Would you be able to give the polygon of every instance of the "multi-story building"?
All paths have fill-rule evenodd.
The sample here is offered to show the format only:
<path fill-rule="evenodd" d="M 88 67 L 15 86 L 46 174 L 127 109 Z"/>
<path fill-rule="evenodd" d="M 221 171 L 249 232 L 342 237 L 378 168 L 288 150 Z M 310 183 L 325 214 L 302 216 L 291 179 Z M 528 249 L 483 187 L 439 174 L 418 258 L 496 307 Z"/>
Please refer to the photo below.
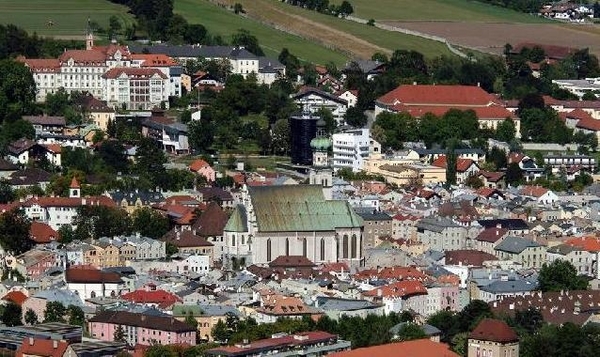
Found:
<path fill-rule="evenodd" d="M 532 240 L 513 236 L 508 236 L 494 248 L 495 254 L 499 259 L 506 260 L 510 260 L 518 264 L 522 264 L 524 268 L 540 268 L 546 260 L 546 247 Z"/>
<path fill-rule="evenodd" d="M 188 316 L 192 316 L 198 323 L 198 336 L 203 339 L 209 341 L 214 341 L 214 337 L 212 335 L 212 328 L 220 321 L 226 322 L 228 314 L 241 317 L 240 311 L 233 306 L 213 304 L 195 305 L 189 305 L 175 304 L 172 309 L 173 316 L 180 321 L 184 322 Z"/>
<path fill-rule="evenodd" d="M 138 68 L 119 67 L 110 69 L 102 75 L 102 79 L 106 82 L 103 98 L 109 105 L 130 110 L 150 110 L 155 107 L 168 106 L 168 99 L 170 92 L 169 88 L 170 86 L 169 77 L 158 69 L 154 68 Z"/>
<path fill-rule="evenodd" d="M 168 95 L 174 97 L 181 97 L 182 93 L 182 81 L 183 67 L 172 58 L 164 54 L 131 54 L 132 66 L 135 67 L 150 69 L 158 69 L 169 78 Z"/>
<path fill-rule="evenodd" d="M 382 212 L 372 208 L 355 208 L 355 210 L 359 216 L 364 220 L 363 242 L 364 248 L 374 248 L 382 242 L 380 238 L 389 238 L 392 234 L 393 221 L 391 216 L 384 212 Z"/>
<path fill-rule="evenodd" d="M 67 284 L 67 289 L 76 293 L 82 301 L 92 298 L 99 297 L 116 297 L 125 291 L 125 286 L 119 274 L 112 272 L 108 272 L 97 269 L 93 267 L 85 266 L 74 266 L 66 269 L 65 274 L 65 280 Z"/>
<path fill-rule="evenodd" d="M 467 357 L 491 357 L 493 356 L 514 357 L 519 357 L 519 337 L 512 328 L 507 325 L 504 321 L 494 319 L 486 318 L 482 320 L 468 336 L 467 347 Z"/>
<path fill-rule="evenodd" d="M 175 122 L 173 119 L 166 117 L 162 111 L 154 109 L 151 117 L 143 121 L 142 126 L 142 135 L 153 139 L 159 142 L 164 150 L 170 153 L 179 154 L 189 153 L 190 147 L 188 137 L 188 128 L 186 124 Z"/>
<path fill-rule="evenodd" d="M 595 237 L 580 237 L 571 239 L 563 244 L 558 245 L 548 248 L 546 254 L 546 259 L 548 263 L 554 262 L 556 260 L 564 260 L 570 262 L 575 268 L 578 274 L 593 276 L 598 276 L 598 254 L 600 251 L 600 240 Z"/>
<path fill-rule="evenodd" d="M 142 345 L 149 346 L 155 344 L 167 345 L 178 344 L 196 345 L 196 328 L 167 315 L 159 316 L 123 311 L 105 311 L 98 314 L 89 320 L 88 326 L 91 337 L 105 341 L 114 341 L 115 331 L 121 329 L 124 335 L 125 341 L 131 346 Z"/>
<path fill-rule="evenodd" d="M 295 103 L 304 110 L 314 114 L 322 109 L 326 109 L 330 111 L 336 121 L 341 125 L 344 121 L 344 116 L 348 107 L 348 102 L 341 98 L 317 88 L 311 87 L 302 87 L 299 92 L 291 96 Z"/>
<path fill-rule="evenodd" d="M 427 217 L 423 218 L 416 224 L 417 230 L 417 240 L 426 245 L 432 250 L 443 251 L 465 249 L 467 244 L 467 229 L 464 227 L 455 223 L 449 219 L 437 216 L 439 217 Z"/>
<path fill-rule="evenodd" d="M 378 142 L 371 138 L 369 129 L 355 129 L 332 135 L 333 147 L 333 167 L 335 171 L 344 168 L 350 169 L 354 172 L 358 172 L 364 169 L 364 161 L 369 157 L 370 153 L 381 153 L 381 146 Z"/>
<path fill-rule="evenodd" d="M 426 316 L 428 308 L 427 302 L 428 292 L 421 282 L 415 281 L 404 280 L 376 288 L 363 293 L 363 297 L 370 299 L 374 302 L 380 303 L 384 305 L 384 310 L 386 314 L 393 312 L 399 312 L 407 310 L 411 310 L 420 315 Z"/>

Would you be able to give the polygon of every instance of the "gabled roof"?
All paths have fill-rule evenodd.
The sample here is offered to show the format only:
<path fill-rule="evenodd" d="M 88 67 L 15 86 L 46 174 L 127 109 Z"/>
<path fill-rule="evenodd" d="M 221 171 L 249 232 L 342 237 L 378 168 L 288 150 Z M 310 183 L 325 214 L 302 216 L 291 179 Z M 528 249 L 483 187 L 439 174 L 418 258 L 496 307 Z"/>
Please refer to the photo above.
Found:
<path fill-rule="evenodd" d="M 16 352 L 16 356 L 26 356 L 49 357 L 61 357 L 65 354 L 69 344 L 67 341 L 61 340 L 43 339 L 31 337 L 25 337 Z"/>
<path fill-rule="evenodd" d="M 20 291 L 11 291 L 2 297 L 2 300 L 12 302 L 20 306 L 22 305 L 25 300 L 29 297 L 22 292 Z"/>
<path fill-rule="evenodd" d="M 348 105 L 346 100 L 334 95 L 314 87 L 307 86 L 303 86 L 296 94 L 292 95 L 292 99 L 298 99 L 305 96 L 310 94 L 314 94 L 321 97 L 326 98 L 332 101 L 345 105 Z"/>
<path fill-rule="evenodd" d="M 389 106 L 399 104 L 410 105 L 435 106 L 439 105 L 452 106 L 487 106 L 498 101 L 495 97 L 488 93 L 480 87 L 476 86 L 456 85 L 402 85 L 378 98 L 376 102 Z"/>
<path fill-rule="evenodd" d="M 163 79 L 167 79 L 168 78 L 164 73 L 157 69 L 153 68 L 141 68 L 121 67 L 117 67 L 109 70 L 101 76 L 104 78 L 109 79 L 115 79 L 123 75 L 132 78 L 149 78 L 155 76 L 157 76 Z"/>
<path fill-rule="evenodd" d="M 279 256 L 268 264 L 271 268 L 287 268 L 308 267 L 313 267 L 316 265 L 307 258 L 303 256 L 297 255 L 283 255 Z"/>
<path fill-rule="evenodd" d="M 29 230 L 30 237 L 35 243 L 40 244 L 44 244 L 49 243 L 59 238 L 58 232 L 51 228 L 48 224 L 36 221 L 32 221 L 30 227 L 30 232 Z"/>
<path fill-rule="evenodd" d="M 92 284 L 101 283 L 122 283 L 120 275 L 116 273 L 111 272 L 107 272 L 97 269 L 90 267 L 68 267 L 65 272 L 65 279 L 67 283 L 88 283 Z"/>
<path fill-rule="evenodd" d="M 472 250 L 454 250 L 445 252 L 445 265 L 459 265 L 481 267 L 485 261 L 495 261 L 499 259 L 496 256 L 482 251 Z"/>
<path fill-rule="evenodd" d="M 424 286 L 420 281 L 406 280 L 401 281 L 379 287 L 368 291 L 362 294 L 365 296 L 374 297 L 389 297 L 387 298 L 406 297 L 416 295 L 422 295 L 427 294 L 427 290 Z"/>
<path fill-rule="evenodd" d="M 579 237 L 570 239 L 565 242 L 565 244 L 588 252 L 600 252 L 600 239 L 595 237 L 587 237 Z"/>
<path fill-rule="evenodd" d="M 459 173 L 467 171 L 474 163 L 477 167 L 477 165 L 473 160 L 469 159 L 457 158 L 456 165 L 456 169 Z M 432 165 L 437 167 L 446 168 L 447 166 L 447 159 L 446 155 L 440 155 L 437 159 L 432 162 Z"/>
<path fill-rule="evenodd" d="M 427 338 L 428 339 L 421 339 L 401 342 L 391 343 L 376 346 L 354 349 L 346 351 L 329 354 L 330 357 L 373 357 L 386 356 L 393 357 L 397 356 L 424 357 L 460 357 L 457 353 L 451 351 L 448 345 L 444 343 L 435 342 Z"/>
<path fill-rule="evenodd" d="M 196 159 L 198 160 L 194 160 L 189 166 L 190 171 L 192 171 L 196 172 L 203 168 L 207 167 L 211 167 L 206 161 L 201 159 Z"/>
<path fill-rule="evenodd" d="M 207 207 L 197 220 L 193 223 L 192 228 L 196 230 L 197 235 L 204 237 L 210 237 L 223 236 L 224 228 L 228 220 L 228 215 L 221 207 L 218 203 L 213 201 L 209 203 Z"/>
<path fill-rule="evenodd" d="M 542 196 L 548 192 L 549 190 L 541 186 L 526 185 L 521 188 L 520 193 L 521 195 L 534 197 L 538 198 Z"/>
<path fill-rule="evenodd" d="M 508 229 L 495 227 L 491 227 L 485 229 L 479 233 L 475 240 L 480 241 L 494 243 L 501 239 L 505 235 L 508 233 Z"/>
<path fill-rule="evenodd" d="M 121 298 L 125 300 L 137 303 L 146 304 L 157 304 L 161 308 L 166 308 L 170 307 L 176 303 L 180 303 L 183 301 L 176 295 L 163 290 L 153 290 L 149 291 L 140 289 L 134 291 L 121 295 Z"/>
<path fill-rule="evenodd" d="M 178 66 L 180 65 L 170 57 L 164 54 L 131 54 L 131 60 L 138 61 L 142 61 L 141 64 L 142 67 L 165 67 Z"/>
<path fill-rule="evenodd" d="M 505 174 L 504 172 L 493 172 L 482 170 L 478 171 L 478 175 L 485 177 L 485 179 L 489 182 L 497 182 L 504 178 Z"/>
<path fill-rule="evenodd" d="M 181 248 L 190 247 L 211 247 L 214 245 L 205 239 L 207 238 L 198 235 L 194 232 L 190 230 L 179 231 L 173 228 L 160 239 L 171 243 Z"/>
<path fill-rule="evenodd" d="M 469 335 L 469 339 L 474 339 L 495 342 L 503 344 L 506 343 L 518 342 L 519 338 L 513 329 L 507 325 L 504 321 L 490 318 L 483 319 Z"/>
<path fill-rule="evenodd" d="M 519 237 L 509 236 L 504 239 L 501 243 L 497 245 L 494 249 L 498 251 L 502 251 L 512 253 L 519 254 L 528 248 L 536 248 L 541 246 L 540 244 L 531 240 Z"/>

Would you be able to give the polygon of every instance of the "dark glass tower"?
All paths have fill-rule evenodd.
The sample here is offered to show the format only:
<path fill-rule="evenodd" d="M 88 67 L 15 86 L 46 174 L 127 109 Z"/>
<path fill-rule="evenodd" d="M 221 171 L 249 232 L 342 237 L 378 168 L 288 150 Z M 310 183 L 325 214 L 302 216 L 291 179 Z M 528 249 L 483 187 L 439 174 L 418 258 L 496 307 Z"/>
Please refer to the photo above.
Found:
<path fill-rule="evenodd" d="M 302 113 L 304 114 L 292 116 L 290 120 L 291 157 L 292 164 L 305 165 L 312 165 L 313 159 L 312 149 L 310 145 L 312 139 L 314 139 L 317 135 L 317 124 L 319 117 L 306 112 Z"/>

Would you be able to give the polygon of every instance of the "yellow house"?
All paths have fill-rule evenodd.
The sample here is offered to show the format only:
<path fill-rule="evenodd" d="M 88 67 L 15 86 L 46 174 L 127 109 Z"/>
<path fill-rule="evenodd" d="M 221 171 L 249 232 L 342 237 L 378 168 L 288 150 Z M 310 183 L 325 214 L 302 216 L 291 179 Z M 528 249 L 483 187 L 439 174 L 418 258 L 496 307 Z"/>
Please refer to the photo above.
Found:
<path fill-rule="evenodd" d="M 437 183 L 446 181 L 446 169 L 430 165 L 414 163 L 409 164 L 399 164 L 395 165 L 389 164 L 382 164 L 384 165 L 374 167 L 373 165 L 368 168 L 367 173 L 375 175 L 381 175 L 388 183 L 398 185 L 404 185 L 416 183 L 420 184 Z"/>
<path fill-rule="evenodd" d="M 232 314 L 241 318 L 240 312 L 233 306 L 211 304 L 209 305 L 174 305 L 172 309 L 173 316 L 178 320 L 183 322 L 190 317 L 194 318 L 198 324 L 198 335 L 201 340 L 214 341 L 212 334 L 213 327 L 220 321 L 226 322 L 228 314 Z"/>
<path fill-rule="evenodd" d="M 116 113 L 114 109 L 108 106 L 103 102 L 97 99 L 90 95 L 81 97 L 79 100 L 78 106 L 86 118 L 88 122 L 94 124 L 103 131 L 106 132 L 108 125 L 109 120 L 114 122 L 116 115 Z"/>

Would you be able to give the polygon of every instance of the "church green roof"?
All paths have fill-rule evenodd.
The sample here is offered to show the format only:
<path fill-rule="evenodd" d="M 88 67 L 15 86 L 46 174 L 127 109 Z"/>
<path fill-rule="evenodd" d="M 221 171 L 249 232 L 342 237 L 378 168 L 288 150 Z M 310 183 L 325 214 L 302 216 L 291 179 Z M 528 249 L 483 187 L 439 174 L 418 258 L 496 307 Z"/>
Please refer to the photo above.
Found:
<path fill-rule="evenodd" d="M 224 228 L 224 231 L 231 232 L 248 232 L 246 210 L 243 205 L 236 205 L 228 221 Z"/>
<path fill-rule="evenodd" d="M 363 223 L 362 219 L 357 215 L 346 201 L 325 200 L 321 186 L 315 185 L 291 185 L 287 186 L 272 186 L 250 187 L 249 191 L 257 221 L 258 230 L 262 232 L 301 232 L 324 231 L 333 231 L 337 228 L 355 228 L 362 227 Z"/>

